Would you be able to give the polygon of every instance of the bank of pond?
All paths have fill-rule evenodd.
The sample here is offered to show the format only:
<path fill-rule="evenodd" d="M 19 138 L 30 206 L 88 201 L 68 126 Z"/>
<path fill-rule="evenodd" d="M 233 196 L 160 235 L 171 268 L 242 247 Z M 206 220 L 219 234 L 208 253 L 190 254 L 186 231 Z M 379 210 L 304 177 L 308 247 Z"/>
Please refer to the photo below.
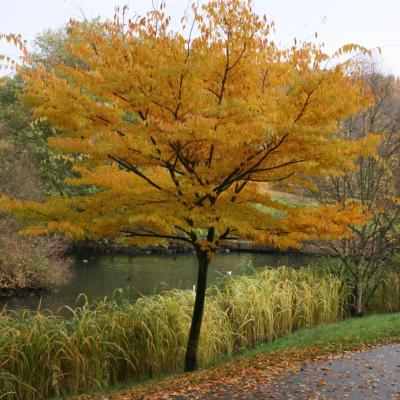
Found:
<path fill-rule="evenodd" d="M 40 399 L 93 390 L 129 380 L 140 380 L 182 370 L 183 360 L 195 295 L 192 289 L 175 289 L 155 295 L 141 297 L 134 301 L 123 299 L 103 300 L 89 303 L 81 296 L 81 307 L 64 309 L 63 316 L 52 311 L 3 310 L 0 319 L 0 392 L 5 399 Z M 217 361 L 299 329 L 337 321 L 349 315 L 348 301 L 351 290 L 340 277 L 320 268 L 310 267 L 300 268 L 280 267 L 276 268 L 261 268 L 249 275 L 228 276 L 216 286 L 211 285 L 208 291 L 199 352 L 201 366 L 207 366 Z M 381 302 L 382 292 L 376 292 L 375 311 L 400 311 L 399 278 L 394 276 L 387 279 L 385 300 Z M 387 297 L 392 292 L 392 299 Z"/>

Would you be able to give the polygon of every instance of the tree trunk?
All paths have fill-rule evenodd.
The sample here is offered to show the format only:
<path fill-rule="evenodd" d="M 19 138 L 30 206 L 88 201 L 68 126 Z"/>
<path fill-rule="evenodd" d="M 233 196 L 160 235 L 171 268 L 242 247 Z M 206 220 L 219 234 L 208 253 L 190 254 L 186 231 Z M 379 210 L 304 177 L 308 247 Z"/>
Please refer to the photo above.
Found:
<path fill-rule="evenodd" d="M 361 266 L 357 266 L 356 282 L 355 287 L 355 295 L 353 313 L 354 316 L 359 317 L 363 316 L 364 312 L 364 301 L 363 280 L 362 275 Z"/>
<path fill-rule="evenodd" d="M 196 251 L 198 262 L 198 274 L 196 292 L 195 302 L 189 335 L 185 359 L 185 364 L 184 368 L 185 372 L 196 370 L 197 364 L 197 352 L 204 307 L 207 282 L 207 277 L 208 267 L 210 262 L 207 257 L 207 253 L 203 252 L 199 249 L 196 249 Z"/>
<path fill-rule="evenodd" d="M 363 301 L 363 287 L 362 282 L 357 282 L 356 289 L 355 309 L 355 311 L 354 315 L 357 316 L 362 316 L 364 312 Z"/>

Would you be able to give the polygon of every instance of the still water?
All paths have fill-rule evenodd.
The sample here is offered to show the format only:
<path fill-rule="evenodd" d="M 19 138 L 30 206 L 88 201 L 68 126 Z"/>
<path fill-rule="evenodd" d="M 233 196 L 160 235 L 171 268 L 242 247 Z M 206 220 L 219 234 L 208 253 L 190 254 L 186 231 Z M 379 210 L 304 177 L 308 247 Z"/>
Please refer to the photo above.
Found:
<path fill-rule="evenodd" d="M 89 300 L 110 298 L 114 295 L 122 296 L 134 300 L 143 295 L 149 295 L 174 288 L 191 289 L 196 282 L 197 272 L 197 262 L 194 254 L 165 255 L 148 254 L 132 256 L 128 255 L 109 255 L 77 254 L 72 257 L 71 272 L 71 278 L 67 284 L 56 286 L 54 292 L 47 294 L 42 297 L 34 296 L 19 298 L 0 299 L 0 305 L 7 305 L 8 309 L 24 308 L 37 309 L 40 304 L 40 309 L 50 309 L 54 311 L 65 305 L 72 306 L 79 305 L 77 298 L 82 293 L 86 294 Z M 260 268 L 267 266 L 273 266 L 286 265 L 295 267 L 314 263 L 319 258 L 303 255 L 291 255 L 256 253 L 230 253 L 228 254 L 219 254 L 210 265 L 208 279 L 208 284 L 216 283 L 223 278 L 232 275 L 244 274 L 249 271 L 249 267 Z"/>

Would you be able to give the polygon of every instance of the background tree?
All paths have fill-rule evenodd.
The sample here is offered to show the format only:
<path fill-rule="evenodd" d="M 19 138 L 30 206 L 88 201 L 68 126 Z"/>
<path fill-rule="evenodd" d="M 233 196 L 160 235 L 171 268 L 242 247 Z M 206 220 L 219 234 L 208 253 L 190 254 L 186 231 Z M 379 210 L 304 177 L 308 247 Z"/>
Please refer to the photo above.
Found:
<path fill-rule="evenodd" d="M 24 89 L 24 82 L 17 73 L 4 79 L 3 84 L 0 88 L 0 102 L 1 140 L 8 145 L 9 151 L 3 153 L 3 165 L 7 159 L 8 170 L 14 169 L 14 174 L 4 174 L 2 179 L 14 188 L 14 194 L 17 188 L 26 194 L 25 198 L 35 198 L 39 195 L 61 195 L 65 193 L 82 193 L 82 189 L 64 185 L 64 178 L 73 177 L 71 160 L 72 156 L 64 157 L 55 150 L 48 146 L 47 140 L 51 135 L 58 134 L 48 123 L 35 117 L 27 104 L 20 100 L 20 95 Z M 25 60 L 32 69 L 42 64 L 48 71 L 60 65 L 72 65 L 77 61 L 68 56 L 66 45 L 68 35 L 65 29 L 48 30 L 36 36 L 33 45 L 33 50 Z M 35 189 L 30 185 L 20 183 L 21 174 L 36 176 L 31 181 L 36 183 Z"/>
<path fill-rule="evenodd" d="M 19 100 L 18 96 L 23 90 L 23 83 L 18 75 L 5 80 L 0 88 L 0 136 L 2 141 L 6 146 L 2 153 L 1 165 L 4 173 L 0 178 L 4 192 L 10 193 L 6 186 L 13 187 L 13 192 L 20 191 L 19 198 L 39 198 L 44 195 L 49 194 L 56 195 L 67 189 L 63 183 L 64 178 L 68 175 L 68 164 L 62 161 L 55 151 L 48 146 L 47 139 L 52 133 L 51 127 L 36 120 L 28 107 Z M 28 174 L 32 179 L 27 180 Z"/>
<path fill-rule="evenodd" d="M 400 82 L 392 76 L 384 76 L 376 71 L 376 65 L 370 65 L 364 72 L 364 78 L 371 90 L 375 100 L 373 105 L 354 116 L 347 118 L 338 137 L 355 140 L 365 137 L 372 132 L 380 136 L 379 154 L 373 156 L 361 157 L 357 160 L 357 171 L 348 171 L 340 176 L 329 176 L 318 181 L 319 190 L 313 194 L 323 204 L 337 202 L 344 204 L 349 201 L 358 200 L 373 217 L 363 226 L 351 225 L 354 237 L 319 242 L 321 247 L 340 259 L 348 272 L 354 289 L 352 307 L 354 315 L 362 315 L 387 272 L 387 260 L 390 255 L 399 251 L 400 245 Z"/>
<path fill-rule="evenodd" d="M 194 370 L 204 305 L 208 267 L 218 247 L 227 240 L 242 238 L 273 247 L 297 247 L 304 239 L 335 238 L 349 235 L 348 224 L 360 225 L 367 217 L 355 206 L 328 205 L 324 207 L 293 208 L 273 200 L 268 190 L 276 184 L 287 190 L 296 185 L 308 185 L 309 178 L 330 173 L 338 174 L 353 167 L 352 159 L 359 154 L 371 154 L 376 141 L 368 137 L 355 142 L 336 137 L 337 122 L 371 103 L 366 86 L 347 75 L 345 63 L 327 69 L 328 58 L 317 44 L 303 43 L 281 50 L 268 38 L 272 25 L 252 11 L 251 2 L 216 0 L 193 10 L 193 20 L 182 19 L 186 34 L 169 32 L 169 18 L 164 12 L 164 4 L 144 17 L 133 20 L 118 17 L 102 24 L 85 25 L 71 21 L 67 46 L 68 55 L 81 62 L 73 65 L 60 64 L 49 70 L 43 65 L 25 70 L 26 99 L 34 108 L 36 117 L 44 118 L 63 134 L 50 139 L 50 144 L 58 150 L 75 156 L 75 170 L 81 176 L 66 182 L 79 186 L 94 185 L 100 190 L 89 195 L 54 198 L 44 203 L 15 201 L 3 198 L 3 208 L 20 216 L 30 225 L 25 232 L 37 234 L 59 231 L 81 238 L 114 237 L 124 243 L 145 246 L 176 240 L 194 247 L 199 266 L 194 308 L 185 361 L 185 370 Z M 279 211 L 276 215 L 266 212 L 256 204 Z M 338 54 L 358 48 L 350 44 L 340 50 Z"/>
<path fill-rule="evenodd" d="M 39 200 L 43 197 L 41 163 L 39 159 L 35 157 L 38 153 L 37 149 L 49 149 L 43 136 L 43 132 L 33 121 L 33 117 L 27 108 L 17 99 L 17 93 L 21 91 L 23 85 L 21 79 L 16 76 L 5 76 L 2 80 L 0 87 L 0 193 L 21 199 L 32 199 Z M 65 248 L 66 242 L 53 236 L 38 238 L 28 238 L 17 235 L 18 226 L 12 218 L 0 213 L 0 291 L 1 295 L 19 294 L 21 290 L 43 290 L 56 283 L 64 283 L 68 276 L 67 264 L 59 255 Z M 0 39 L 5 39 L 14 44 L 27 57 L 25 46 L 20 37 L 16 35 L 0 35 Z M 5 70 L 15 72 L 16 60 L 8 56 L 0 57 L 0 61 Z"/>

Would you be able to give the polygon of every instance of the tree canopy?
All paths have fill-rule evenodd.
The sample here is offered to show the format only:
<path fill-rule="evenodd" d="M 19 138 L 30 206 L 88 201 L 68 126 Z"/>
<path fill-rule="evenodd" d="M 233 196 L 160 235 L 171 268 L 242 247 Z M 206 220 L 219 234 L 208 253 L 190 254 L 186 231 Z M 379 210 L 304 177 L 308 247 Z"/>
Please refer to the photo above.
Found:
<path fill-rule="evenodd" d="M 31 216 L 35 232 L 62 230 L 79 237 L 118 236 L 129 242 L 145 245 L 173 238 L 203 243 L 204 247 L 229 237 L 239 237 L 274 246 L 296 246 L 309 236 L 343 234 L 342 221 L 352 215 L 338 213 L 334 206 L 323 210 L 293 210 L 273 200 L 265 186 L 279 182 L 279 186 L 305 185 L 308 177 L 329 173 L 336 174 L 353 167 L 352 159 L 361 151 L 368 152 L 371 141 L 347 141 L 334 136 L 338 121 L 366 106 L 370 100 L 363 84 L 346 75 L 342 63 L 330 69 L 324 68 L 329 57 L 317 46 L 308 42 L 282 51 L 268 38 L 272 25 L 252 12 L 247 3 L 216 1 L 204 6 L 202 12 L 196 10 L 193 25 L 200 34 L 194 37 L 168 32 L 168 19 L 161 10 L 151 12 L 144 18 L 124 24 L 118 19 L 100 25 L 86 26 L 71 21 L 68 34 L 75 39 L 67 44 L 68 52 L 84 64 L 68 66 L 61 64 L 49 71 L 42 67 L 25 71 L 26 99 L 34 106 L 36 117 L 46 119 L 55 127 L 69 133 L 51 139 L 51 145 L 63 152 L 83 154 L 75 168 L 82 176 L 67 183 L 78 185 L 94 185 L 102 189 L 93 196 L 56 199 L 43 204 L 26 204 L 21 207 Z M 277 218 L 254 207 L 255 202 L 285 212 L 285 218 Z M 214 227 L 213 240 L 207 240 L 203 230 Z"/>

